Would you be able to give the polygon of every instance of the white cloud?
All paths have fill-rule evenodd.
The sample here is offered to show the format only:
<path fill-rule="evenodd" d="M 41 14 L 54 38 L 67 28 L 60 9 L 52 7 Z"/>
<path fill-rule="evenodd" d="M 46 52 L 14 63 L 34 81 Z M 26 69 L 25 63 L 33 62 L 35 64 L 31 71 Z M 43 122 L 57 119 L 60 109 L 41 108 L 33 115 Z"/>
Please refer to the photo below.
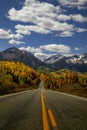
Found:
<path fill-rule="evenodd" d="M 82 32 L 86 32 L 87 30 L 87 29 L 83 28 L 76 28 L 76 32 L 80 32 L 78 33 Z"/>
<path fill-rule="evenodd" d="M 0 29 L 0 38 L 3 39 L 14 39 L 12 38 L 20 39 L 24 37 L 22 35 L 18 33 L 16 34 L 12 34 L 11 30 L 8 30 Z"/>
<path fill-rule="evenodd" d="M 62 23 L 54 20 L 52 19 L 48 19 L 50 18 L 46 19 L 43 19 L 43 21 L 39 23 L 39 26 L 41 26 L 50 30 L 51 31 L 68 31 L 66 30 L 70 31 L 73 30 L 74 26 L 71 24 L 65 23 L 67 22 L 62 22 Z"/>
<path fill-rule="evenodd" d="M 21 47 L 18 49 L 22 50 L 34 53 L 42 53 L 42 50 L 39 48 L 32 47 L 28 46 L 29 47 Z"/>
<path fill-rule="evenodd" d="M 31 33 L 28 28 L 28 26 L 26 26 L 18 24 L 18 25 L 15 26 L 15 29 L 17 29 L 16 32 L 20 34 L 26 35 L 30 35 Z"/>
<path fill-rule="evenodd" d="M 76 22 L 81 22 L 79 23 L 87 22 L 87 17 L 84 16 L 80 14 L 73 14 L 67 15 L 63 14 L 59 14 L 57 17 L 59 21 L 68 21 L 72 20 Z"/>
<path fill-rule="evenodd" d="M 14 45 L 24 44 L 26 42 L 19 41 L 12 39 L 10 41 L 9 39 L 9 44 L 13 44 L 11 45 L 15 44 Z"/>
<path fill-rule="evenodd" d="M 29 0 L 25 0 L 25 6 L 22 6 L 24 7 L 20 10 L 16 10 L 15 8 L 10 9 L 8 13 L 8 18 L 11 20 L 26 22 L 32 22 L 36 24 L 36 23 L 40 22 L 43 18 L 43 17 L 45 18 L 49 17 L 50 18 L 54 18 L 56 17 L 58 13 L 60 13 L 62 9 L 61 10 L 60 6 L 55 6 L 52 4 L 44 2 L 40 2 L 35 0 L 36 1 Z"/>
<path fill-rule="evenodd" d="M 77 22 L 82 22 L 80 23 L 84 22 L 87 22 L 87 17 L 85 17 L 80 14 L 73 14 L 75 15 L 71 15 L 72 20 L 73 20 Z"/>
<path fill-rule="evenodd" d="M 30 32 L 35 32 L 39 33 L 44 34 L 50 33 L 50 31 L 42 27 L 41 27 L 34 25 L 21 25 L 19 24 L 15 26 L 16 32 L 24 35 L 30 35 L 32 33 Z"/>
<path fill-rule="evenodd" d="M 11 34 L 10 35 L 10 30 L 8 30 L 0 29 L 0 38 L 3 39 L 8 39 Z"/>
<path fill-rule="evenodd" d="M 46 45 L 40 46 L 41 49 L 52 52 L 59 53 L 69 53 L 71 49 L 70 48 L 70 47 L 65 45 L 59 44 L 60 45 L 56 44 L 48 44 L 50 45 Z"/>
<path fill-rule="evenodd" d="M 48 58 L 52 55 L 54 55 L 57 53 L 61 53 L 65 55 L 65 54 L 69 54 L 69 53 L 71 49 L 69 46 L 64 45 L 60 44 L 61 45 L 54 44 L 51 44 L 47 45 L 40 46 L 37 48 L 28 46 L 26 47 L 21 47 L 18 49 L 22 50 L 27 51 L 32 53 L 38 58 L 41 60 L 45 60 L 43 59 Z M 52 52 L 52 54 L 51 53 L 47 53 L 47 51 L 50 52 Z"/>
<path fill-rule="evenodd" d="M 19 33 L 15 34 L 15 37 L 13 38 L 20 39 L 24 37 L 20 34 Z"/>
<path fill-rule="evenodd" d="M 18 49 L 22 50 L 33 53 L 35 57 L 36 57 L 43 61 L 44 59 L 49 57 L 54 54 L 49 54 L 43 53 L 43 51 L 40 47 L 38 48 L 28 46 L 26 47 L 21 47 Z"/>
<path fill-rule="evenodd" d="M 79 9 L 83 9 L 87 8 L 87 7 L 86 3 L 87 5 L 87 0 L 58 0 L 59 3 L 64 6 L 71 7 L 75 8 L 75 7 Z"/>
<path fill-rule="evenodd" d="M 76 33 L 74 32 L 78 32 L 78 33 L 87 31 L 87 29 L 83 28 L 81 28 L 73 27 L 73 25 L 69 25 L 66 23 L 61 23 L 63 24 L 59 23 L 55 23 L 55 26 L 54 23 L 52 23 L 49 25 L 47 25 L 48 23 L 45 25 L 45 24 L 40 26 L 32 25 L 21 25 L 19 24 L 15 26 L 16 31 L 20 36 L 24 37 L 21 35 L 29 35 L 33 32 L 36 32 L 42 34 L 48 34 L 53 32 L 51 31 L 56 31 L 57 35 L 56 36 L 67 37 L 74 36 L 72 35 Z M 46 20 L 45 23 L 47 22 Z M 49 28 L 50 25 L 50 30 Z M 41 22 L 40 24 L 42 24 Z M 43 26 L 45 27 L 42 27 Z"/>
<path fill-rule="evenodd" d="M 68 31 L 63 31 L 65 32 L 61 32 L 60 35 L 62 37 L 69 37 L 73 35 L 74 33 L 71 31 L 72 32 Z"/>
<path fill-rule="evenodd" d="M 58 15 L 58 18 L 57 16 L 58 20 L 62 21 L 66 21 L 71 20 L 71 17 L 69 15 L 62 14 Z"/>
<path fill-rule="evenodd" d="M 24 37 L 22 35 L 17 33 L 18 34 L 11 34 L 10 33 L 9 38 L 13 39 L 12 38 L 20 39 Z"/>
<path fill-rule="evenodd" d="M 74 50 L 76 51 L 81 50 L 81 48 L 75 47 Z"/>
<path fill-rule="evenodd" d="M 14 27 L 17 29 L 16 32 L 21 34 L 28 35 L 32 33 L 30 32 L 35 32 L 39 33 L 44 34 L 52 33 L 52 31 L 68 31 L 68 30 L 72 31 L 73 30 L 73 26 L 71 25 L 66 24 L 68 23 L 63 23 L 55 22 L 55 23 L 52 21 L 50 21 L 50 25 L 47 20 L 45 21 L 43 22 L 45 23 L 40 23 L 40 26 L 30 25 L 19 25 L 19 24 Z"/>
<path fill-rule="evenodd" d="M 8 15 L 7 17 L 11 20 L 16 21 L 20 21 L 27 24 L 28 25 L 21 25 L 19 24 L 15 26 L 16 32 L 18 34 L 25 35 L 29 35 L 33 32 L 39 33 L 42 34 L 47 34 L 55 32 L 57 32 L 55 33 L 59 35 L 58 36 L 64 37 L 73 36 L 71 35 L 75 34 L 75 30 L 77 32 L 81 32 L 76 30 L 75 24 L 71 24 L 70 21 L 72 20 L 74 22 L 78 22 L 82 23 L 83 22 L 87 22 L 87 17 L 83 16 L 80 14 L 63 14 L 67 12 L 66 11 L 62 9 L 59 5 L 56 5 L 56 6 L 50 3 L 45 2 L 41 2 L 38 0 L 25 0 L 24 4 L 22 8 L 18 10 L 14 8 L 12 8 L 8 11 Z M 74 7 L 72 6 L 76 7 L 75 5 L 82 7 L 85 5 L 86 1 L 87 0 L 83 0 L 83 3 L 82 0 L 57 0 L 64 6 L 69 6 L 67 5 Z"/>
<path fill-rule="evenodd" d="M 50 54 L 42 53 L 38 53 L 38 52 L 34 54 L 36 57 L 43 61 L 45 58 L 48 58 L 52 55 Z"/>
<path fill-rule="evenodd" d="M 74 47 L 75 52 L 76 51 L 80 51 L 85 49 L 87 47 L 85 46 L 81 47 Z"/>
<path fill-rule="evenodd" d="M 64 11 L 59 7 L 61 6 L 55 6 L 52 4 L 44 2 L 40 2 L 35 0 L 31 1 L 32 0 L 26 0 L 24 5 L 21 10 L 17 10 L 14 8 L 10 9 L 8 13 L 8 18 L 11 20 L 17 21 L 26 22 L 29 24 L 33 23 L 33 25 L 23 26 L 25 25 L 17 25 L 15 28 L 17 29 L 16 32 L 22 34 L 26 35 L 31 34 L 32 30 L 34 32 L 42 33 L 43 34 L 52 33 L 54 31 L 58 31 L 56 32 L 63 31 L 69 31 L 73 30 L 74 26 L 71 24 L 69 24 L 65 22 L 60 22 L 62 19 L 62 21 L 66 21 L 70 19 L 70 17 L 66 15 L 60 14 L 61 13 Z"/>

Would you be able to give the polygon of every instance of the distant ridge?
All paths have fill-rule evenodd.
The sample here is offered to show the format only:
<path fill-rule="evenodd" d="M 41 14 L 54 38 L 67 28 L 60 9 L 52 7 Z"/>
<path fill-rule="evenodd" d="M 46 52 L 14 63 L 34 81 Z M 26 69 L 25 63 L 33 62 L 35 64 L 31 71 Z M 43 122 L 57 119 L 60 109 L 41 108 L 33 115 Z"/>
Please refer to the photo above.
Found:
<path fill-rule="evenodd" d="M 9 48 L 5 50 L 2 52 L 0 52 L 0 60 L 13 61 L 18 61 L 22 62 L 27 65 L 31 66 L 33 68 L 37 69 L 37 68 L 42 66 L 43 67 L 47 67 L 47 65 L 41 61 L 32 54 L 30 52 L 19 50 L 18 48 L 14 47 L 10 48 Z"/>
<path fill-rule="evenodd" d="M 31 53 L 26 51 L 20 50 L 18 48 L 14 47 L 10 48 L 9 48 L 5 50 L 2 52 L 0 52 L 0 61 L 18 61 L 22 62 L 27 65 L 35 69 L 41 69 L 41 67 L 43 71 L 45 67 L 46 69 L 46 67 L 49 68 L 56 70 L 65 69 L 69 69 L 75 71 L 83 72 L 87 72 L 87 53 L 79 55 L 68 56 L 68 57 L 61 55 L 54 55 L 44 60 L 43 62 L 41 61 L 32 54 Z"/>
<path fill-rule="evenodd" d="M 76 71 L 83 72 L 87 72 L 87 53 L 84 54 L 76 55 L 65 57 L 67 56 L 60 55 L 56 55 L 52 56 L 47 59 L 44 60 L 44 63 L 48 64 L 51 68 L 52 67 L 57 70 L 62 69 L 70 69 Z"/>

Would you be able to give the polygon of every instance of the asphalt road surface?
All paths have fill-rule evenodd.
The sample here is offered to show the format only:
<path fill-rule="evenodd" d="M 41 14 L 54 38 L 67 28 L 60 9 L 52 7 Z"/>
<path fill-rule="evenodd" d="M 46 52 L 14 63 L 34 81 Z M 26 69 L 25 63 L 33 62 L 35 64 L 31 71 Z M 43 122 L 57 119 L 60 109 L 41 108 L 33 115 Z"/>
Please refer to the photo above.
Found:
<path fill-rule="evenodd" d="M 31 90 L 13 94 L 2 96 L 0 96 L 0 130 L 87 130 L 87 99 L 78 97 L 67 94 L 62 93 L 50 90 L 47 90 L 43 88 L 43 82 L 41 82 L 39 89 Z"/>

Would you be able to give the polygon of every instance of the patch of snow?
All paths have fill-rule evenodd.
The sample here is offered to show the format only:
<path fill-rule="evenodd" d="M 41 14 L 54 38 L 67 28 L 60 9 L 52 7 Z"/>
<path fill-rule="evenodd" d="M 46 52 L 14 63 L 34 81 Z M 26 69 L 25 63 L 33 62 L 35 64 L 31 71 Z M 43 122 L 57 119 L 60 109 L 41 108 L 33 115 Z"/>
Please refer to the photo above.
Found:
<path fill-rule="evenodd" d="M 84 59 L 84 64 L 87 64 L 87 59 Z"/>
<path fill-rule="evenodd" d="M 59 55 L 54 55 L 56 56 L 51 56 L 51 57 L 45 60 L 45 61 L 47 64 L 51 64 L 56 62 L 63 58 L 65 56 Z"/>

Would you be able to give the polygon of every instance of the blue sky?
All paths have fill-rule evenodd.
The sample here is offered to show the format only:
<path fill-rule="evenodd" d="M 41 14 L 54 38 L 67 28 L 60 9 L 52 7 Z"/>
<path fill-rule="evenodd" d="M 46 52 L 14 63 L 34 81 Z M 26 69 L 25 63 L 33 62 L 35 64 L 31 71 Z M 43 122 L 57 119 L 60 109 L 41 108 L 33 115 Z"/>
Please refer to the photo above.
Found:
<path fill-rule="evenodd" d="M 45 58 L 43 57 L 48 57 L 53 54 L 60 54 L 69 55 L 74 54 L 87 53 L 87 0 L 0 0 L 0 51 L 2 51 L 10 47 L 14 47 L 14 46 L 22 50 L 24 50 L 28 51 L 32 53 L 37 57 L 41 59 Z"/>

